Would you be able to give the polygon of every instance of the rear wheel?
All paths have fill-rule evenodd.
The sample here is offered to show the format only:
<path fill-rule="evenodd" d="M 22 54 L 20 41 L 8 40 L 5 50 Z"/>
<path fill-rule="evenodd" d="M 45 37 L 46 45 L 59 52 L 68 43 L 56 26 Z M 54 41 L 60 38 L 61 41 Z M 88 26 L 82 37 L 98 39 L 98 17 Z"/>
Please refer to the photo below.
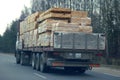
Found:
<path fill-rule="evenodd" d="M 36 54 L 34 52 L 32 55 L 32 68 L 35 69 L 36 65 Z"/>
<path fill-rule="evenodd" d="M 30 57 L 27 53 L 21 52 L 20 60 L 20 64 L 23 65 L 29 65 L 30 63 L 30 58 L 29 60 Z"/>
<path fill-rule="evenodd" d="M 44 55 L 45 54 L 41 54 L 40 59 L 40 71 L 44 73 L 48 71 L 48 67 L 45 62 Z"/>
<path fill-rule="evenodd" d="M 36 66 L 35 64 L 36 68 L 35 66 L 36 70 L 40 71 L 38 70 L 40 70 L 40 54 L 38 52 L 36 55 Z"/>
<path fill-rule="evenodd" d="M 21 53 L 20 62 L 21 65 L 25 65 L 25 62 L 24 53 Z"/>
<path fill-rule="evenodd" d="M 18 51 L 17 50 L 15 54 L 16 56 L 16 63 L 19 64 L 20 64 L 20 55 Z"/>

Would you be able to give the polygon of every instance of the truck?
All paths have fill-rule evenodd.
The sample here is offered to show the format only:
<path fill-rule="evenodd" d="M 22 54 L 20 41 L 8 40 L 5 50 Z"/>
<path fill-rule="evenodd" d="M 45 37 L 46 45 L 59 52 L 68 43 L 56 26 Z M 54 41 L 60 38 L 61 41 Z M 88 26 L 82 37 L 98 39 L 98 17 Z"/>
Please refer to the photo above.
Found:
<path fill-rule="evenodd" d="M 46 72 L 53 67 L 61 67 L 68 71 L 76 71 L 82 73 L 83 73 L 87 70 L 91 70 L 93 66 L 94 67 L 99 67 L 100 65 L 100 60 L 99 62 L 100 57 L 104 54 L 105 50 L 105 35 L 102 33 L 94 33 L 91 31 L 91 27 L 88 28 L 88 30 L 86 30 L 87 26 L 90 24 L 90 20 L 88 17 L 86 18 L 87 13 L 82 11 L 72 11 L 68 9 L 62 8 L 53 8 L 43 12 L 38 12 L 31 15 L 26 18 L 21 22 L 20 23 L 20 27 L 17 35 L 16 48 L 15 55 L 17 64 L 26 65 L 31 65 L 33 69 L 39 70 L 42 72 Z M 74 23 L 77 22 L 73 20 L 70 20 L 74 18 L 74 19 L 77 18 L 77 19 L 78 23 Z M 81 17 L 80 18 L 79 22 L 78 20 L 78 17 Z M 36 22 L 37 25 L 33 25 L 36 24 L 33 22 Z M 82 28 L 81 30 L 81 26 L 83 26 Z M 30 27 L 34 27 L 33 29 Z M 70 16 L 68 16 L 69 13 Z M 71 17 L 72 14 L 73 17 L 72 17 Z M 79 16 L 75 17 L 73 16 L 75 16 Z M 36 15 L 37 13 L 37 17 Z M 48 24 L 49 22 L 49 26 Z"/>

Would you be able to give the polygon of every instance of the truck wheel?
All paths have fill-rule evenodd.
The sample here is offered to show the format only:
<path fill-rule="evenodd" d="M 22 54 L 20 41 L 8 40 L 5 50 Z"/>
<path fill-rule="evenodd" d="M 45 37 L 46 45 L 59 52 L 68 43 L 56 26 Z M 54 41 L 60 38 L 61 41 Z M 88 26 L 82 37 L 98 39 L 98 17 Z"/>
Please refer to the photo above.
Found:
<path fill-rule="evenodd" d="M 32 68 L 35 69 L 36 59 L 36 54 L 34 52 L 32 55 Z"/>
<path fill-rule="evenodd" d="M 21 65 L 29 65 L 30 63 L 30 59 L 29 58 L 30 56 L 25 53 L 21 53 L 20 62 Z"/>
<path fill-rule="evenodd" d="M 25 53 L 21 53 L 20 62 L 21 65 L 25 65 L 24 54 Z"/>
<path fill-rule="evenodd" d="M 14 54 L 16 54 L 16 63 L 19 64 L 20 64 L 20 53 L 19 55 L 18 51 Z"/>
<path fill-rule="evenodd" d="M 44 73 L 47 72 L 48 68 L 44 60 L 44 57 L 42 53 L 40 56 L 40 71 Z"/>
<path fill-rule="evenodd" d="M 40 54 L 38 52 L 36 55 L 36 70 L 38 70 L 39 72 L 40 68 Z"/>

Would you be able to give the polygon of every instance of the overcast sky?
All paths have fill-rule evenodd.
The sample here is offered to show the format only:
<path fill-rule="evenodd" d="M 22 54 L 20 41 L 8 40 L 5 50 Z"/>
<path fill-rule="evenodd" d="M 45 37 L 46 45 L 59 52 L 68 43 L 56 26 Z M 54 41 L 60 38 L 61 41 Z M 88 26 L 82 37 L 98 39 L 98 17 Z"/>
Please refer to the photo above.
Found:
<path fill-rule="evenodd" d="M 21 13 L 21 11 L 24 7 L 24 5 L 30 7 L 30 0 L 1 0 L 0 3 L 0 32 L 1 36 L 5 31 L 8 23 L 9 25 L 12 21 L 13 20 L 17 19 L 17 17 L 18 19 Z"/>

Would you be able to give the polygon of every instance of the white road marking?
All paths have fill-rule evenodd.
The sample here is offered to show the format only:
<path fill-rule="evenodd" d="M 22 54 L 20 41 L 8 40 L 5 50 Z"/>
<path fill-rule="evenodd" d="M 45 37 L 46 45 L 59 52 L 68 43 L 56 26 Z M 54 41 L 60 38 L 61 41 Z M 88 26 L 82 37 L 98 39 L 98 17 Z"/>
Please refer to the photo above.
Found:
<path fill-rule="evenodd" d="M 35 75 L 41 78 L 46 79 L 48 79 L 46 77 L 37 73 L 34 73 Z"/>

